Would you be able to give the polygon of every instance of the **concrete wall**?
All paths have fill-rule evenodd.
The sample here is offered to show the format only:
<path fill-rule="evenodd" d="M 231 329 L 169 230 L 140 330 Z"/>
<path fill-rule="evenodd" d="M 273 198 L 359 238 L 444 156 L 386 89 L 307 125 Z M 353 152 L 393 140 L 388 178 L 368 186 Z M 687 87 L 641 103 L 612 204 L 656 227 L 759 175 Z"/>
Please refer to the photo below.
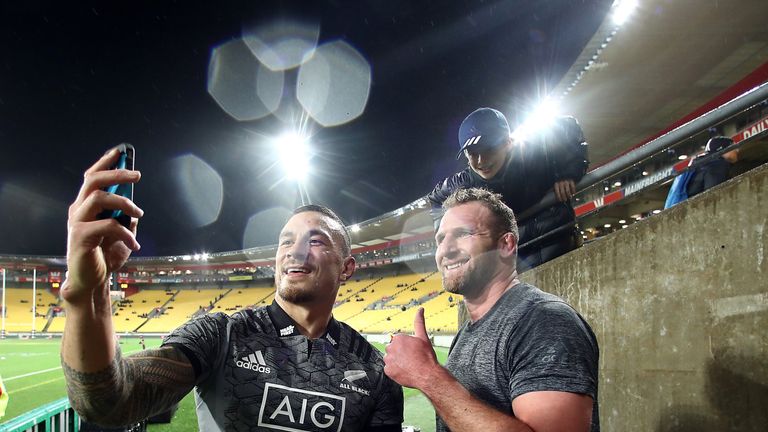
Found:
<path fill-rule="evenodd" d="M 565 298 L 589 321 L 598 338 L 601 350 L 599 396 L 602 431 L 768 431 L 768 253 L 768 166 L 762 166 L 659 214 L 585 246 L 581 249 L 524 274 L 522 279 Z"/>

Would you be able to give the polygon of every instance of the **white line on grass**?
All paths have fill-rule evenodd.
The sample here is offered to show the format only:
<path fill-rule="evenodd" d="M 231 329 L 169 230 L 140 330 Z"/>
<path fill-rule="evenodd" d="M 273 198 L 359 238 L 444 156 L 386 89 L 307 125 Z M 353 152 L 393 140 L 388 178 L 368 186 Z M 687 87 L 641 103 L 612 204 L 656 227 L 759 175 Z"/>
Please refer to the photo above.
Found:
<path fill-rule="evenodd" d="M 4 382 L 14 381 L 13 380 L 36 375 L 53 371 L 61 369 L 61 366 L 43 370 L 20 375 L 7 378 L 4 379 Z"/>
<path fill-rule="evenodd" d="M 28 373 L 3 379 L 4 382 L 14 381 L 13 380 L 27 377 L 45 373 L 61 369 L 61 366 L 52 368 L 33 372 Z M 135 352 L 137 352 L 140 350 L 132 350 L 134 351 L 129 351 L 124 354 L 129 355 Z"/>
<path fill-rule="evenodd" d="M 25 387 L 24 387 L 17 389 L 8 389 L 8 396 L 37 387 L 47 384 L 55 382 L 63 379 L 65 377 L 61 376 L 59 377 L 45 381 Z"/>

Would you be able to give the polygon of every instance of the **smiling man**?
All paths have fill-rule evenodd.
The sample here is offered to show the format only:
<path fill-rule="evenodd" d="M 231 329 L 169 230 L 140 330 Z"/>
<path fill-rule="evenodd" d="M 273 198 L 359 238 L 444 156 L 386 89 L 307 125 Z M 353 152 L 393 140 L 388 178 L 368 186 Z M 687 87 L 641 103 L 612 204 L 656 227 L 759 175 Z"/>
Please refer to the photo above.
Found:
<path fill-rule="evenodd" d="M 598 343 L 588 323 L 572 308 L 561 299 L 518 280 L 515 264 L 518 233 L 513 213 L 501 200 L 500 196 L 486 190 L 470 188 L 457 190 L 444 202 L 445 212 L 436 235 L 437 248 L 436 261 L 446 291 L 463 295 L 471 319 L 462 326 L 453 342 L 445 368 L 439 365 L 426 333 L 423 309 L 419 309 L 414 322 L 415 336 L 395 335 L 385 351 L 385 373 L 402 385 L 419 389 L 429 398 L 437 411 L 437 431 L 599 431 L 599 421 L 597 404 L 598 368 Z"/>
<path fill-rule="evenodd" d="M 115 183 L 137 183 L 141 175 L 135 171 L 108 169 L 118 157 L 112 150 L 86 172 L 84 185 L 69 211 L 68 276 L 62 289 L 67 318 L 62 349 L 62 362 L 71 404 L 88 421 L 106 426 L 127 425 L 166 410 L 194 388 L 200 431 L 249 430 L 334 431 L 401 431 L 403 400 L 401 388 L 384 374 L 382 355 L 352 328 L 332 318 L 332 308 L 341 282 L 350 278 L 355 269 L 349 237 L 341 220 L 328 208 L 314 205 L 297 208 L 280 233 L 276 262 L 276 297 L 270 306 L 239 312 L 231 316 L 219 312 L 191 320 L 166 337 L 161 347 L 122 357 L 112 328 L 108 275 L 122 266 L 132 251 L 140 248 L 135 237 L 138 218 L 144 213 L 127 198 L 103 192 L 102 188 Z M 130 231 L 113 220 L 99 220 L 95 217 L 104 209 L 120 209 L 133 218 Z"/>

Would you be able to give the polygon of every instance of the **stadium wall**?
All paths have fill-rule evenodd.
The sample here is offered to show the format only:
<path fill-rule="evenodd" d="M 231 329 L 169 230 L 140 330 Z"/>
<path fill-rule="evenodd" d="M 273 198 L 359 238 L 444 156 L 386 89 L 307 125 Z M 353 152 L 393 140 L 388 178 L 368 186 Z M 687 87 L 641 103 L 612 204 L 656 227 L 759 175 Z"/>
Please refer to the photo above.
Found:
<path fill-rule="evenodd" d="M 578 250 L 524 274 L 522 279 L 567 299 L 591 324 L 601 348 L 599 395 L 602 431 L 687 431 L 716 430 L 763 431 L 768 423 L 768 288 L 768 165 L 764 165 L 663 212 L 589 244 Z"/>

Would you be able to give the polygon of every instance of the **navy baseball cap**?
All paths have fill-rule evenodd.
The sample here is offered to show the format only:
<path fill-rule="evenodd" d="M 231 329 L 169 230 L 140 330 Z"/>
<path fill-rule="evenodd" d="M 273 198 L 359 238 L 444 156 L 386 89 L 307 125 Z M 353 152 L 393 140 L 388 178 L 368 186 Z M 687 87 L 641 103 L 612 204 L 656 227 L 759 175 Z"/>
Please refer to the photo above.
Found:
<path fill-rule="evenodd" d="M 510 130 L 509 125 L 504 115 L 500 111 L 490 108 L 484 107 L 476 110 L 467 116 L 462 123 L 459 129 L 458 137 L 460 149 L 456 159 L 460 158 L 465 149 L 471 146 L 496 147 L 505 143 L 508 139 L 510 135 Z"/>

